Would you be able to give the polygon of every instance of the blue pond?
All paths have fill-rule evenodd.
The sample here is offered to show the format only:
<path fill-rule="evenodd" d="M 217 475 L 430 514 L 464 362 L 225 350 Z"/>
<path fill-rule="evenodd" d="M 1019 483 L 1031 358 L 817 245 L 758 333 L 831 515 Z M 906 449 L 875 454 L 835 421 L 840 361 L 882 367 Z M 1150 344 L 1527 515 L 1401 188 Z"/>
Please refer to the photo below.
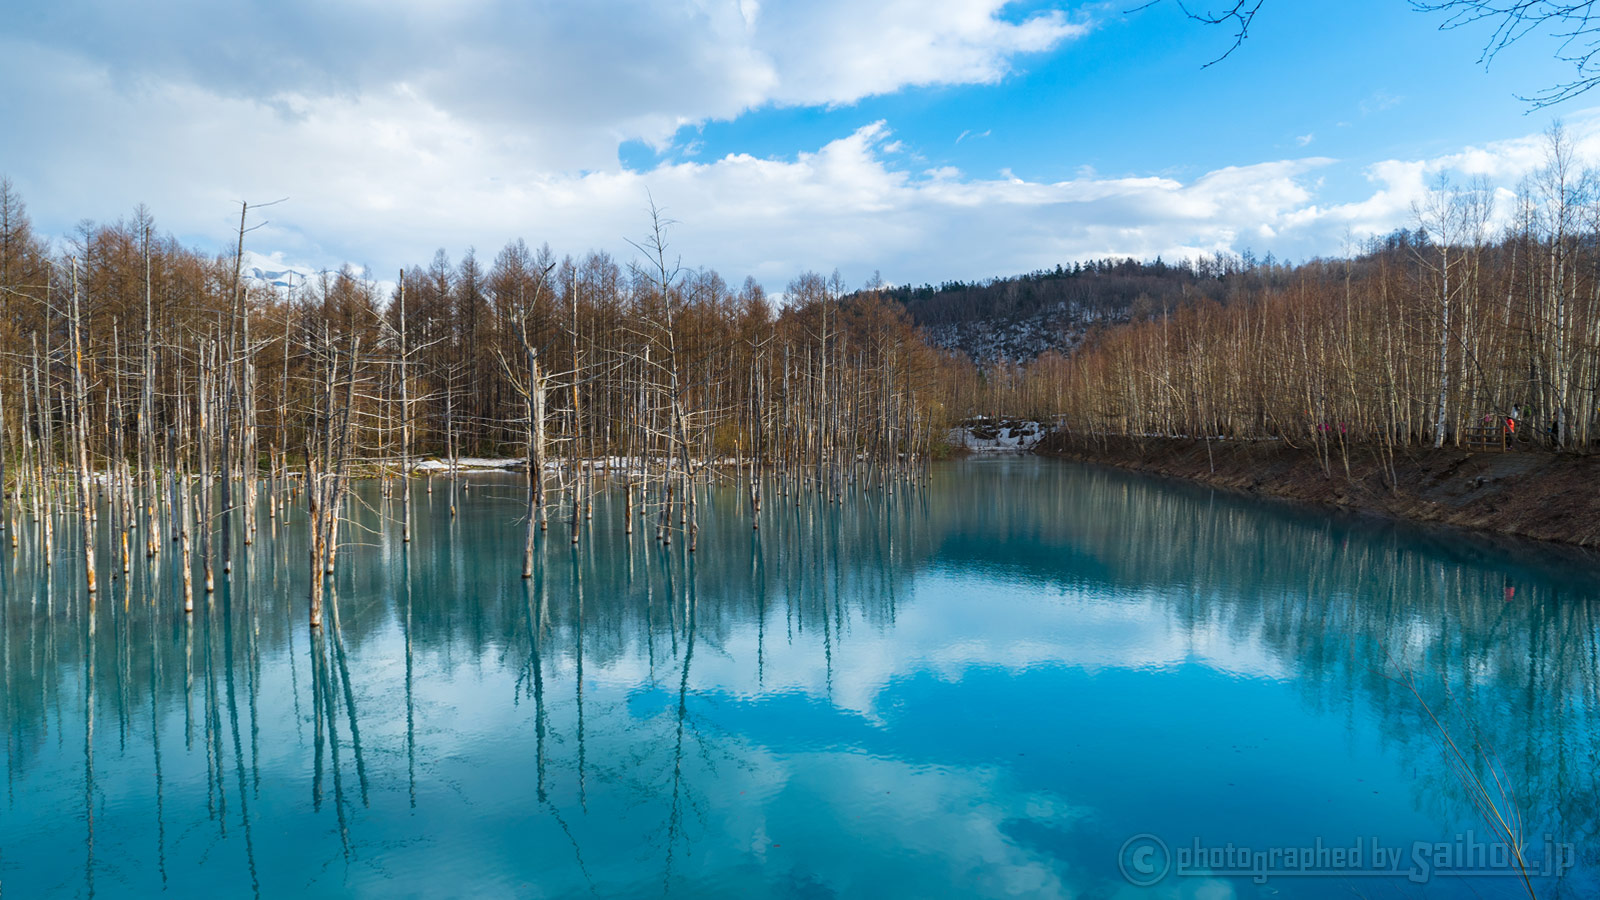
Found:
<path fill-rule="evenodd" d="M 1586 897 L 1598 894 L 1600 583 L 1590 560 L 1544 548 L 1295 509 L 1095 467 L 1018 458 L 939 463 L 925 488 L 853 492 L 839 505 L 770 487 L 758 531 L 737 487 L 707 489 L 697 552 L 623 532 L 621 495 L 602 491 L 580 546 L 555 524 L 538 549 L 538 577 L 520 578 L 524 500 L 516 477 L 488 475 L 416 489 L 416 539 L 401 544 L 394 501 L 363 484 L 346 530 L 326 628 L 307 629 L 304 509 L 258 536 L 186 618 L 172 549 L 111 580 L 89 605 L 68 544 L 46 568 L 26 520 L 19 548 L 0 547 L 0 709 L 6 778 L 0 809 L 0 897 L 20 897 L 1342 897 Z"/>

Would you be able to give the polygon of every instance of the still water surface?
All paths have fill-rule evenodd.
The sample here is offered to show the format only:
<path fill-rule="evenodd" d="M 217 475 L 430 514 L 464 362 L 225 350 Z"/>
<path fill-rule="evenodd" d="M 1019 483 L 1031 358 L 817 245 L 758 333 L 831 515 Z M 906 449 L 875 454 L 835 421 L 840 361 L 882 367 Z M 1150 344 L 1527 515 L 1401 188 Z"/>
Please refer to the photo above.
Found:
<path fill-rule="evenodd" d="M 186 621 L 170 553 L 105 588 L 90 611 L 68 559 L 47 572 L 29 546 L 0 550 L 5 796 L 0 811 L 0 896 L 9 897 L 1302 897 L 1527 897 L 1513 872 L 1451 878 L 1416 863 L 1417 842 L 1493 842 L 1477 777 L 1501 812 L 1520 816 L 1534 858 L 1546 839 L 1570 846 L 1575 867 L 1562 878 L 1533 881 L 1540 896 L 1596 896 L 1600 681 L 1596 570 L 1586 561 L 1543 550 L 1281 507 L 1113 471 L 1030 458 L 941 464 L 926 490 L 852 496 L 840 506 L 770 494 L 759 533 L 731 487 L 708 496 L 698 553 L 622 534 L 620 502 L 599 498 L 591 536 L 575 550 L 554 525 L 535 580 L 520 578 L 522 497 L 515 478 L 479 475 L 450 518 L 444 478 L 417 496 L 416 540 L 406 548 L 371 485 L 340 561 L 335 614 L 321 636 L 306 629 L 303 511 L 276 537 L 267 532 Z M 1362 846 L 1361 863 L 1338 872 L 1250 879 L 1193 862 L 1193 847 L 1311 848 Z M 1405 853 L 1396 877 L 1370 876 L 1379 847 Z M 1176 863 L 1192 862 L 1148 889 L 1133 885 Z"/>

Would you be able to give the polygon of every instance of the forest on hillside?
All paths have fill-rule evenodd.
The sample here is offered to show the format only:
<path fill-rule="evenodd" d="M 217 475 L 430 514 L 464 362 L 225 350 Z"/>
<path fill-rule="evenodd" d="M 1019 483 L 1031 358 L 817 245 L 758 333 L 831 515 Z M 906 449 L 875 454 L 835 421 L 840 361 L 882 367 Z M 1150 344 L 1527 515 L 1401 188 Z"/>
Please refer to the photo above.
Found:
<path fill-rule="evenodd" d="M 1145 263 L 1129 258 L 1067 263 L 1025 274 L 969 283 L 959 281 L 887 288 L 882 293 L 904 305 L 917 325 L 946 325 L 977 319 L 1000 322 L 1067 307 L 1111 319 L 1140 316 L 1198 299 L 1223 300 L 1239 289 L 1243 276 L 1260 274 L 1254 257 L 1220 254 L 1170 265 L 1159 258 Z M 1262 264 L 1268 270 L 1275 264 L 1269 259 Z"/>
<path fill-rule="evenodd" d="M 1248 250 L 1238 254 L 1218 252 L 1206 257 L 1174 261 L 1113 258 L 1067 263 L 1029 273 L 974 282 L 949 281 L 941 284 L 884 288 L 881 293 L 901 303 L 932 345 L 964 355 L 982 370 L 1029 364 L 1049 352 L 1072 353 L 1094 331 L 1149 318 L 1188 304 L 1209 301 L 1225 304 L 1281 283 L 1292 269 L 1269 254 L 1259 259 Z"/>
<path fill-rule="evenodd" d="M 1121 325 L 1099 329 L 1074 354 L 1047 354 L 1028 367 L 1003 366 L 971 374 L 952 400 L 958 409 L 998 409 L 1050 418 L 1079 435 L 1177 436 L 1279 440 L 1316 449 L 1327 460 L 1357 444 L 1388 450 L 1421 446 L 1539 446 L 1570 450 L 1591 448 L 1600 434 L 1600 176 L 1582 165 L 1559 127 L 1548 135 L 1546 164 L 1517 189 L 1510 208 L 1497 208 L 1497 195 L 1487 184 L 1441 185 L 1416 210 L 1415 227 L 1368 243 L 1362 253 L 1274 269 L 1221 296 L 1200 295 Z"/>

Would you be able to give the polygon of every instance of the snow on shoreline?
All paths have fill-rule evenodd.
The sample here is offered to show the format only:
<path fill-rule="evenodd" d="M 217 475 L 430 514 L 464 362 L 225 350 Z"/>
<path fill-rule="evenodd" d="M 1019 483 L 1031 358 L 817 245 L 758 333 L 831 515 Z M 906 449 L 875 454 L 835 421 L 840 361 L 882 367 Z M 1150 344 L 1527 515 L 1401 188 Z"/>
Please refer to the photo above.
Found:
<path fill-rule="evenodd" d="M 485 471 L 504 471 L 514 469 L 527 469 L 527 457 L 495 458 L 460 457 L 455 460 L 454 470 L 458 472 Z M 600 457 L 581 460 L 582 467 L 587 470 L 602 471 L 639 470 L 647 465 L 662 466 L 666 462 L 663 458 L 645 459 L 633 457 Z M 412 465 L 412 472 L 427 474 L 448 473 L 453 469 L 448 458 L 429 457 Z M 570 466 L 570 461 L 565 459 L 550 459 L 545 462 L 546 471 L 564 470 Z M 731 457 L 710 460 L 709 466 L 739 466 L 742 461 Z M 695 467 L 702 467 L 708 464 L 704 459 L 694 459 Z"/>
<path fill-rule="evenodd" d="M 527 458 L 509 458 L 505 459 L 466 457 L 456 458 L 454 468 L 458 471 L 481 470 L 501 470 L 525 466 Z M 418 461 L 413 467 L 413 471 L 424 473 L 449 472 L 452 467 L 450 461 L 433 458 Z"/>
<path fill-rule="evenodd" d="M 948 440 L 954 446 L 973 453 L 1021 453 L 1030 452 L 1048 432 L 1047 426 L 1037 420 L 1007 419 L 998 420 L 980 416 L 966 421 L 949 432 Z"/>

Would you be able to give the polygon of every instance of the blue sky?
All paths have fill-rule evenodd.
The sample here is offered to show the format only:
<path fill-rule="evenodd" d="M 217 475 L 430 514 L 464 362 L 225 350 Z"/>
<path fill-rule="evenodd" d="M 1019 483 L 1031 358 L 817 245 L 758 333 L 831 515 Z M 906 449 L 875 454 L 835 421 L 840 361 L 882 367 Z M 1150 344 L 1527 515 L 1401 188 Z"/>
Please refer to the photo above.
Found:
<path fill-rule="evenodd" d="M 1340 252 L 1345 240 L 1409 224 L 1409 206 L 1441 175 L 1486 177 L 1507 191 L 1541 162 L 1540 133 L 1562 116 L 1585 154 L 1600 155 L 1599 95 L 1534 112 L 1521 98 L 1570 77 L 1548 36 L 1535 34 L 1482 66 L 1487 26 L 1440 31 L 1440 16 L 1415 12 L 1402 0 L 1265 4 L 1248 41 L 1223 62 L 1203 68 L 1232 44 L 1231 31 L 1188 22 L 1171 1 L 1130 13 L 1131 3 L 1059 4 L 994 0 L 685 0 L 522 3 L 511 0 L 247 0 L 218 7 L 195 0 L 157 0 L 136 10 L 110 0 L 28 1 L 0 40 L 0 168 L 21 190 L 42 233 L 64 236 L 80 219 L 113 220 L 145 201 L 164 227 L 203 247 L 225 247 L 235 201 L 289 198 L 251 238 L 252 251 L 310 269 L 351 261 L 384 275 L 444 248 L 456 259 L 470 245 L 487 257 L 515 236 L 571 253 L 600 248 L 627 260 L 652 195 L 677 222 L 672 239 L 688 265 L 716 267 L 732 283 L 750 274 L 777 291 L 802 269 L 839 270 L 854 284 L 877 272 L 895 283 L 980 278 L 1102 255 L 1178 256 L 1248 248 L 1294 258 Z"/>
<path fill-rule="evenodd" d="M 890 122 L 899 138 L 935 165 L 953 165 L 975 174 L 1010 171 L 1027 180 L 1055 181 L 1072 178 L 1086 166 L 1103 175 L 1196 174 L 1225 166 L 1311 152 L 1359 159 L 1439 155 L 1469 144 L 1539 130 L 1556 112 L 1530 115 L 1530 105 L 1516 97 L 1567 77 L 1569 69 L 1549 55 L 1549 42 L 1532 40 L 1509 51 L 1487 68 L 1477 62 L 1488 29 L 1439 30 L 1443 18 L 1414 12 L 1402 1 L 1307 4 L 1269 0 L 1246 43 L 1219 64 L 1204 66 L 1230 49 L 1232 31 L 1194 24 L 1172 3 L 1129 13 L 1121 4 L 1066 6 L 1093 30 L 1049 52 L 1017 56 L 1013 70 L 1001 83 L 911 88 L 844 106 L 766 108 L 733 119 L 684 127 L 675 137 L 673 152 L 659 156 L 641 141 L 623 145 L 622 163 L 643 171 L 665 158 L 680 159 L 692 144 L 699 159 L 740 152 L 783 157 L 880 119 Z M 1001 15 L 1019 21 L 1051 4 L 1007 5 Z"/>

